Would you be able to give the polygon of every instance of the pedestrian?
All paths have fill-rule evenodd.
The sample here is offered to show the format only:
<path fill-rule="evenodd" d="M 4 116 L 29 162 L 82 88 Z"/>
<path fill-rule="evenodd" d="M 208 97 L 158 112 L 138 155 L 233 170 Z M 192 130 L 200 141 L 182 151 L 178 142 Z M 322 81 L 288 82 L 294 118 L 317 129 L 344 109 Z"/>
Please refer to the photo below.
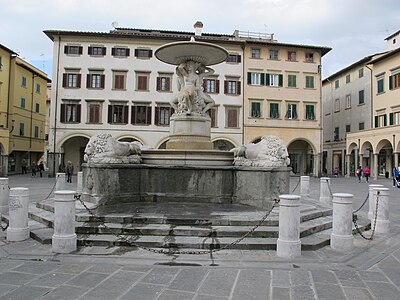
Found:
<path fill-rule="evenodd" d="M 358 178 L 358 182 L 360 183 L 361 181 L 362 171 L 363 173 L 362 168 L 361 166 L 358 166 L 357 171 L 356 169 L 356 174 Z"/>
<path fill-rule="evenodd" d="M 32 162 L 31 168 L 31 172 L 32 176 L 31 174 L 32 177 L 36 177 L 36 174 L 37 166 L 35 162 Z"/>
<path fill-rule="evenodd" d="M 21 164 L 22 170 L 22 174 L 27 174 L 27 163 L 25 159 L 22 159 Z"/>
<path fill-rule="evenodd" d="M 68 161 L 67 163 L 66 170 L 67 178 L 67 182 L 72 183 L 72 179 L 73 169 L 74 169 L 73 165 L 71 161 Z"/>
<path fill-rule="evenodd" d="M 366 182 L 369 182 L 370 172 L 371 174 L 370 168 L 367 164 L 366 167 L 364 169 L 364 173 L 366 180 Z"/>
<path fill-rule="evenodd" d="M 44 166 L 43 161 L 40 161 L 38 166 L 40 177 L 42 177 L 42 173 L 44 170 Z"/>
<path fill-rule="evenodd" d="M 334 170 L 334 176 L 337 177 L 338 177 L 340 172 L 338 167 L 335 167 Z"/>
<path fill-rule="evenodd" d="M 393 187 L 396 187 L 400 188 L 399 179 L 400 179 L 399 177 L 399 173 L 398 168 L 394 167 L 392 172 L 393 182 Z"/>

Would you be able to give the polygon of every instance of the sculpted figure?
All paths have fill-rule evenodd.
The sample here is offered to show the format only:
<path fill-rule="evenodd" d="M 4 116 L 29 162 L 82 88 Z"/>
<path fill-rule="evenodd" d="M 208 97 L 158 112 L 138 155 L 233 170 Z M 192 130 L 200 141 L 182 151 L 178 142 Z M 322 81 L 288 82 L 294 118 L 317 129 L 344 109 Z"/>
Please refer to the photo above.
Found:
<path fill-rule="evenodd" d="M 271 167 L 289 166 L 290 162 L 289 155 L 286 147 L 280 139 L 275 136 L 270 135 L 262 137 L 260 142 L 256 143 L 252 143 L 243 145 L 237 148 L 232 149 L 231 151 L 234 152 L 234 165 L 243 166 Z"/>
<path fill-rule="evenodd" d="M 91 137 L 85 149 L 85 153 L 84 158 L 85 162 L 106 163 L 140 163 L 141 161 L 140 155 L 141 151 L 139 144 L 136 142 L 119 142 L 114 139 L 111 134 L 101 133 Z"/>

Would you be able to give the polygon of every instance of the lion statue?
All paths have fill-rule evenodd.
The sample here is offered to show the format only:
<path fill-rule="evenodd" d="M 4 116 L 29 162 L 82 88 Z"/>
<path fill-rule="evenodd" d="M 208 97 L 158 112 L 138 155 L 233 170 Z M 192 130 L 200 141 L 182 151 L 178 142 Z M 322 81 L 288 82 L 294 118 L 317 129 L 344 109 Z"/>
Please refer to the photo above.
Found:
<path fill-rule="evenodd" d="M 234 153 L 234 160 L 233 164 L 237 166 L 245 166 L 268 167 L 275 167 L 288 166 L 290 163 L 289 155 L 286 147 L 281 139 L 276 136 L 269 135 L 262 137 L 260 142 L 256 143 L 252 143 L 243 145 L 237 148 L 234 148 L 230 151 Z"/>
<path fill-rule="evenodd" d="M 140 154 L 141 156 L 141 150 L 139 142 L 119 142 L 114 139 L 111 134 L 105 133 L 101 133 L 95 135 L 91 137 L 85 149 L 84 162 L 105 163 L 140 163 L 141 161 Z"/>

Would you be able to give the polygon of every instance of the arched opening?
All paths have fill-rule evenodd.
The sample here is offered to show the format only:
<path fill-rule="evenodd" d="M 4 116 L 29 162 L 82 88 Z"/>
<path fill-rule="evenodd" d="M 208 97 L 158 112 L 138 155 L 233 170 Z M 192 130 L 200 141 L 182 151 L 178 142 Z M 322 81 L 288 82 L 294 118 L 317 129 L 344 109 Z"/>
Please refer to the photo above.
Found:
<path fill-rule="evenodd" d="M 87 137 L 79 136 L 75 136 L 66 140 L 62 145 L 62 150 L 61 156 L 60 163 L 58 167 L 58 171 L 63 172 L 65 171 L 65 167 L 68 161 L 72 161 L 74 168 L 74 174 L 81 170 L 81 166 L 84 161 L 84 151 L 89 140 Z"/>
<path fill-rule="evenodd" d="M 297 175 L 309 175 L 318 176 L 317 172 L 314 167 L 317 162 L 314 161 L 315 157 L 315 152 L 311 144 L 304 140 L 296 140 L 291 142 L 288 146 L 288 150 L 290 161 L 290 167 L 292 168 L 292 172 Z"/>
<path fill-rule="evenodd" d="M 390 171 L 392 168 L 393 163 L 392 160 L 392 156 L 393 150 L 392 145 L 389 140 L 384 139 L 379 142 L 377 146 L 376 151 L 378 154 L 378 158 L 377 156 L 378 162 L 377 161 L 378 171 L 378 176 L 382 176 L 389 177 L 390 175 Z"/>
<path fill-rule="evenodd" d="M 234 148 L 235 148 L 235 145 L 229 141 L 220 139 L 218 140 L 213 141 L 213 146 L 214 150 L 229 151 Z"/>
<path fill-rule="evenodd" d="M 140 142 L 138 143 L 142 144 L 141 141 L 139 141 L 139 140 L 132 137 L 125 137 L 120 139 L 117 141 L 122 142 L 129 142 L 127 143 L 135 142 Z"/>

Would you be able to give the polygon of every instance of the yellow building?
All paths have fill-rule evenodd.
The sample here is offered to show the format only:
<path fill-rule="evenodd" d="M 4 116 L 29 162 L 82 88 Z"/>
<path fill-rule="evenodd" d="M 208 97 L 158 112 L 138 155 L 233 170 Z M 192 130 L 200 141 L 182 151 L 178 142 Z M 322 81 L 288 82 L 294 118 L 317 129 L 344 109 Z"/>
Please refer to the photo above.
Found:
<path fill-rule="evenodd" d="M 2 165 L 1 172 L 3 176 L 9 173 L 20 172 L 21 168 L 21 160 L 26 159 L 29 168 L 33 162 L 37 163 L 42 156 L 45 149 L 44 137 L 46 113 L 46 94 L 47 84 L 50 80 L 45 73 L 18 57 L 16 53 L 0 44 L 0 63 L 1 67 L 0 74 L 0 136 L 2 160 Z"/>
<path fill-rule="evenodd" d="M 276 42 L 272 39 L 247 39 L 244 51 L 244 76 L 247 80 L 247 84 L 244 89 L 244 143 L 257 142 L 264 135 L 278 135 L 288 147 L 293 172 L 300 175 L 307 174 L 319 176 L 321 171 L 322 136 L 321 97 L 321 57 L 332 49 L 325 47 L 290 44 Z"/>
<path fill-rule="evenodd" d="M 350 162 L 355 162 L 363 168 L 368 165 L 371 167 L 371 176 L 376 179 L 379 176 L 391 176 L 393 166 L 399 166 L 400 137 L 400 48 L 396 48 L 372 60 L 369 66 L 372 70 L 372 77 L 371 81 L 372 89 L 372 119 L 373 123 L 371 129 L 348 134 L 346 144 L 348 158 L 346 167 L 350 170 Z M 400 37 L 399 31 L 393 40 Z"/>

